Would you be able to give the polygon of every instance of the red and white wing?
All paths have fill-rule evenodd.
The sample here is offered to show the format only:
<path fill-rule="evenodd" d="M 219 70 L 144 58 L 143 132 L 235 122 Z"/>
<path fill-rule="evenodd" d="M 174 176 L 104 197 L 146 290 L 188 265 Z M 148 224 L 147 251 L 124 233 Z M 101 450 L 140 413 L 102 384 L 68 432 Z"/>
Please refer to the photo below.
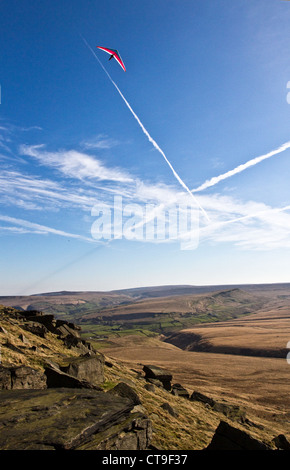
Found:
<path fill-rule="evenodd" d="M 115 50 L 113 50 L 106 48 L 98 46 L 97 46 L 98 48 L 106 52 L 111 55 L 114 55 L 115 54 Z"/>
<path fill-rule="evenodd" d="M 111 55 L 113 55 L 116 60 L 123 69 L 125 72 L 126 70 L 125 66 L 118 51 L 117 50 L 113 50 L 111 49 L 98 46 L 96 46 L 100 49 L 106 52 Z"/>
<path fill-rule="evenodd" d="M 117 53 L 113 55 L 115 56 L 114 57 L 123 69 L 125 72 L 126 70 L 125 66 L 119 54 Z"/>

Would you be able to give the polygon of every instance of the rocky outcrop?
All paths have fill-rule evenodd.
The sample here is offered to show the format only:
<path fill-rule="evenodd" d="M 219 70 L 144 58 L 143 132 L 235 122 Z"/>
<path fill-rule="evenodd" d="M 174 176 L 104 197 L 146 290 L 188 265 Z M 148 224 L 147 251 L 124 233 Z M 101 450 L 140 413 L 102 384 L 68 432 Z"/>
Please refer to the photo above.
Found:
<path fill-rule="evenodd" d="M 57 388 L 61 387 L 70 388 L 77 388 L 96 389 L 101 390 L 98 386 L 91 383 L 85 379 L 80 379 L 76 377 L 66 373 L 62 371 L 56 366 L 52 365 L 48 365 L 45 369 L 45 372 L 47 388 Z"/>
<path fill-rule="evenodd" d="M 104 357 L 100 354 L 91 357 L 67 358 L 67 364 L 61 367 L 57 364 L 48 361 L 44 368 L 44 371 L 34 369 L 27 366 L 14 366 L 8 367 L 0 366 L 0 390 L 25 389 L 39 389 L 63 387 L 74 388 L 90 388 L 101 389 L 97 386 L 104 381 L 104 371 L 103 367 L 104 361 Z"/>
<path fill-rule="evenodd" d="M 39 323 L 45 326 L 47 330 L 53 333 L 55 332 L 56 326 L 56 321 L 54 317 L 54 315 L 48 314 L 43 314 L 42 312 L 34 311 L 21 311 L 21 314 L 26 320 L 34 322 Z"/>
<path fill-rule="evenodd" d="M 105 360 L 103 354 L 97 353 L 91 356 L 81 356 L 74 358 L 67 358 L 60 367 L 61 371 L 66 373 L 81 380 L 86 380 L 93 384 L 101 384 L 104 380 L 104 364 Z"/>
<path fill-rule="evenodd" d="M 62 320 L 56 320 L 53 315 L 45 314 L 34 310 L 24 311 L 17 311 L 8 308 L 3 310 L 3 314 L 9 316 L 10 323 L 16 325 L 15 321 L 18 322 L 20 333 L 18 337 L 22 344 L 11 342 L 5 329 L 1 331 L 7 336 L 6 342 L 3 346 L 18 354 L 25 355 L 28 347 L 35 352 L 38 349 L 34 346 L 30 346 L 29 341 L 23 333 L 23 331 L 27 331 L 39 337 L 47 339 L 49 334 L 53 334 L 62 344 L 80 354 L 78 357 L 72 357 L 62 358 L 62 364 L 53 364 L 49 363 L 44 365 L 44 372 L 26 366 L 16 367 L 11 366 L 5 369 L 2 365 L 0 372 L 0 389 L 41 389 L 55 387 L 93 388 L 104 381 L 104 364 L 105 360 L 103 355 L 94 351 L 91 345 L 80 337 L 80 328 L 72 323 Z"/>
<path fill-rule="evenodd" d="M 90 343 L 80 338 L 78 335 L 68 334 L 68 335 L 60 337 L 67 348 L 81 353 L 84 354 L 94 351 Z"/>
<path fill-rule="evenodd" d="M 224 421 L 220 421 L 220 422 L 210 443 L 205 450 L 270 450 L 270 447 L 258 440 L 254 438 L 244 431 L 236 428 Z"/>
<path fill-rule="evenodd" d="M 158 386 L 158 382 L 161 382 L 162 386 L 167 390 L 169 391 L 171 390 L 171 386 L 172 374 L 168 371 L 154 365 L 144 365 L 143 370 L 145 373 L 145 379 L 152 383 Z"/>
<path fill-rule="evenodd" d="M 22 328 L 25 330 L 42 338 L 46 338 L 49 331 L 44 325 L 35 321 L 29 321 L 31 320 L 27 321 L 22 326 Z"/>
<path fill-rule="evenodd" d="M 14 358 L 20 362 L 24 362 L 27 354 L 35 367 L 7 365 L 7 358 L 5 365 L 0 365 L 0 450 L 74 450 L 144 450 L 148 448 L 152 437 L 151 421 L 147 417 L 137 392 L 126 383 L 119 383 L 107 393 L 100 386 L 104 381 L 104 373 L 105 359 L 103 355 L 92 348 L 91 344 L 81 338 L 80 328 L 69 322 L 54 319 L 53 315 L 47 315 L 34 311 L 18 311 L 8 308 L 1 310 L 7 325 L 11 325 L 11 331 L 1 326 L 2 346 L 10 350 L 6 357 Z M 50 356 L 46 357 L 42 348 L 48 348 Z M 31 355 L 31 351 L 38 352 L 41 348 L 41 355 Z M 38 340 L 43 337 L 43 344 Z M 71 357 L 69 349 L 73 350 Z"/>
<path fill-rule="evenodd" d="M 5 432 L 0 433 L 0 450 L 99 450 L 103 449 L 120 450 L 144 450 L 148 448 L 152 432 L 150 420 L 139 411 L 134 410 L 135 405 L 131 399 L 115 394 L 111 394 L 101 391 L 57 388 L 59 389 L 35 390 L 19 390 L 1 391 L 0 429 L 5 427 Z"/>

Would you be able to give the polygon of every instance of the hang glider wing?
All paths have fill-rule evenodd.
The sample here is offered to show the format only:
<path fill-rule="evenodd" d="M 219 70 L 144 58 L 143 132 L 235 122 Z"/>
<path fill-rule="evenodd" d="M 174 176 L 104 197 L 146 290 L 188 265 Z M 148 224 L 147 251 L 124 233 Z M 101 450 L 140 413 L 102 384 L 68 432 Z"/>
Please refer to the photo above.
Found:
<path fill-rule="evenodd" d="M 118 51 L 118 50 L 111 49 L 98 46 L 96 46 L 100 49 L 106 52 L 111 55 L 110 59 L 115 58 L 116 60 L 123 69 L 125 72 L 126 70 L 125 66 L 124 64 Z"/>

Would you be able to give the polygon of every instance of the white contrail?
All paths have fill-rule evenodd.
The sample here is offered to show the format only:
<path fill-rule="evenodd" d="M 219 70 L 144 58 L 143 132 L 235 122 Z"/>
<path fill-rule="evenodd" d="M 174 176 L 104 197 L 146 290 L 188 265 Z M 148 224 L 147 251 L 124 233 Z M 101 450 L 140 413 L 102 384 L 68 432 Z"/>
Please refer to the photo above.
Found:
<path fill-rule="evenodd" d="M 165 154 L 156 142 L 151 136 L 142 123 L 120 90 L 109 74 L 105 68 L 102 64 L 95 52 L 81 34 L 82 39 L 99 63 L 105 72 L 109 79 L 116 89 L 130 111 L 138 123 L 142 130 L 154 147 L 163 157 L 173 173 L 175 177 L 180 184 L 188 193 L 194 200 L 195 204 L 199 207 L 209 222 L 210 220 L 206 212 L 201 206 L 190 190 L 177 173 L 167 158 Z"/>
<path fill-rule="evenodd" d="M 232 170 L 218 176 L 212 178 L 206 181 L 201 185 L 197 188 L 192 190 L 192 192 L 198 192 L 215 185 L 221 181 L 230 177 L 247 169 L 248 168 L 257 164 L 264 160 L 269 158 L 286 150 L 290 147 L 290 140 L 282 145 L 278 148 L 269 152 L 269 153 L 263 155 L 252 159 L 245 163 L 240 165 Z"/>

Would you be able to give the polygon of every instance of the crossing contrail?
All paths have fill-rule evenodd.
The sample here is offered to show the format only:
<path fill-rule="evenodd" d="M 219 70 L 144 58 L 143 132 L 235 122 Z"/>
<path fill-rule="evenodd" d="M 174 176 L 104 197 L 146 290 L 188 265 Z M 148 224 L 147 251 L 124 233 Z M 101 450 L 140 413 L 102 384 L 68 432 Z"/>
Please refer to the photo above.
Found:
<path fill-rule="evenodd" d="M 179 183 L 184 189 L 191 197 L 195 203 L 201 210 L 209 222 L 209 217 L 206 212 L 200 204 L 187 186 L 177 173 L 163 151 L 152 137 L 144 126 L 141 121 L 128 102 L 101 62 L 95 52 L 88 43 L 85 38 L 81 34 L 81 37 L 85 44 L 92 53 L 99 63 L 108 77 L 109 79 L 116 89 L 126 105 L 138 123 L 143 132 L 154 147 L 162 156 L 170 168 L 173 174 Z"/>
<path fill-rule="evenodd" d="M 217 184 L 221 181 L 241 172 L 252 166 L 256 165 L 262 161 L 280 153 L 286 150 L 290 147 L 290 140 L 276 149 L 269 152 L 263 155 L 254 158 L 245 163 L 238 166 L 232 170 L 218 176 L 212 178 L 206 181 L 201 185 L 197 188 L 192 190 L 192 192 L 198 192 L 208 188 Z"/>

